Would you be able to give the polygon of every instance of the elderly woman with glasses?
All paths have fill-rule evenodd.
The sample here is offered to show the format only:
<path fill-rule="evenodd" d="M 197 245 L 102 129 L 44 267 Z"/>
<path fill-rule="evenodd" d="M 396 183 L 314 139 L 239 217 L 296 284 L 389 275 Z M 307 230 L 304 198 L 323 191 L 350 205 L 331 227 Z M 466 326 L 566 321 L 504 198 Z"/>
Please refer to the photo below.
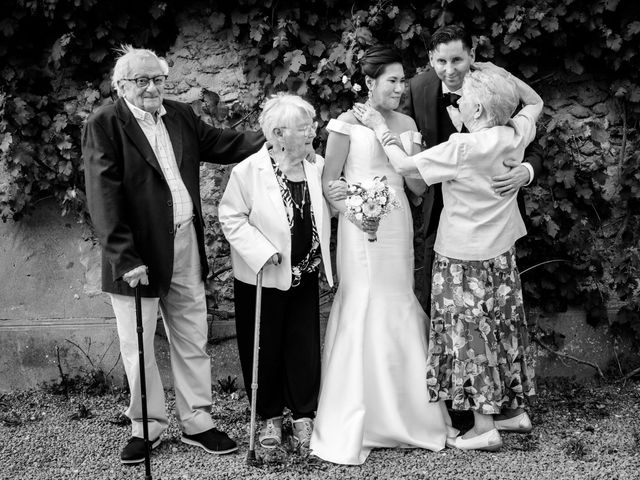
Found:
<path fill-rule="evenodd" d="M 281 93 L 267 100 L 258 121 L 267 140 L 262 149 L 234 167 L 219 207 L 219 218 L 223 232 L 230 244 L 234 278 L 234 296 L 238 347 L 245 386 L 251 385 L 256 285 L 256 274 L 262 268 L 263 278 L 258 385 L 257 412 L 265 421 L 258 438 L 263 448 L 275 448 L 282 442 L 282 416 L 285 407 L 291 410 L 294 440 L 299 446 L 308 447 L 317 405 L 320 377 L 319 270 L 322 264 L 328 283 L 332 285 L 329 245 L 330 229 L 329 212 L 324 200 L 321 181 L 324 159 L 314 153 L 312 142 L 316 134 L 315 110 L 308 102 L 295 95 Z"/>

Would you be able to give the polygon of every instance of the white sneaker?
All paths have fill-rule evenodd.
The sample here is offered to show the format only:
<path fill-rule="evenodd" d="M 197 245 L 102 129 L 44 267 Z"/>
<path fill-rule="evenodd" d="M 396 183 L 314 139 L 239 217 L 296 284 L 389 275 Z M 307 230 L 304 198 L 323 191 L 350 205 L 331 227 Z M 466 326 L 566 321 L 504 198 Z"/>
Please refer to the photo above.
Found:
<path fill-rule="evenodd" d="M 503 431 L 521 433 L 528 433 L 532 431 L 532 424 L 530 419 L 527 413 L 523 411 L 521 414 L 511 418 L 500 420 L 494 420 L 495 427 L 499 431 Z"/>

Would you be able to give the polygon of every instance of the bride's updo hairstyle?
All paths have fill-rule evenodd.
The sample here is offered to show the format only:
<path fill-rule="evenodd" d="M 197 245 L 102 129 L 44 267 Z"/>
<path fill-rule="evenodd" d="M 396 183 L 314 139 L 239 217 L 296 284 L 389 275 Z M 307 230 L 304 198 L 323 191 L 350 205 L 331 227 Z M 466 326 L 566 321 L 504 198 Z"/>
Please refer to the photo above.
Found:
<path fill-rule="evenodd" d="M 363 76 L 368 76 L 374 79 L 378 78 L 384 71 L 387 66 L 391 64 L 398 63 L 402 64 L 402 58 L 399 51 L 391 47 L 383 45 L 369 47 L 363 56 L 359 61 L 360 69 Z"/>

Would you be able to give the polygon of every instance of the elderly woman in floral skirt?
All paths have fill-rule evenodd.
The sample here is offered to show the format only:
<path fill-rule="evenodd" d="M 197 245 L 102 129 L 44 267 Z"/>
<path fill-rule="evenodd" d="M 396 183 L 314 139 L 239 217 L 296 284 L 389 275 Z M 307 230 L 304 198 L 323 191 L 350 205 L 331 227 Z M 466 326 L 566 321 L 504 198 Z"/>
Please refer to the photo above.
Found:
<path fill-rule="evenodd" d="M 427 385 L 432 403 L 451 399 L 453 410 L 472 410 L 475 426 L 462 436 L 447 440 L 447 444 L 461 449 L 497 450 L 503 445 L 499 431 L 531 431 L 531 422 L 523 408 L 526 399 L 535 396 L 533 356 L 528 342 L 520 279 L 516 264 L 515 242 L 527 233 L 517 206 L 516 195 L 500 196 L 492 189 L 491 178 L 508 170 L 505 164 L 522 161 L 525 148 L 535 136 L 535 124 L 543 105 L 541 98 L 526 84 L 494 64 L 478 64 L 465 78 L 459 106 L 461 117 L 469 132 L 452 134 L 448 141 L 410 157 L 397 147 L 397 142 L 380 117 L 362 104 L 353 109 L 357 117 L 375 131 L 395 169 L 404 176 L 419 173 L 428 185 L 442 183 L 444 207 L 438 228 L 432 277 L 431 322 L 428 353 Z M 520 102 L 526 106 L 514 117 L 510 117 Z"/>

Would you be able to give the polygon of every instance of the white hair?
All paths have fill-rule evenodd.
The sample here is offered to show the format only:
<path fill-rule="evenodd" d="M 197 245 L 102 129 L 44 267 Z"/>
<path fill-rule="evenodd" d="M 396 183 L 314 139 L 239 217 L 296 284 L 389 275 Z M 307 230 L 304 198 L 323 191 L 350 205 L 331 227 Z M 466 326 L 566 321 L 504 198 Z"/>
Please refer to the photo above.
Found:
<path fill-rule="evenodd" d="M 139 49 L 127 44 L 123 44 L 117 51 L 119 54 L 114 67 L 111 82 L 112 86 L 117 92 L 118 96 L 124 96 L 124 91 L 119 85 L 119 81 L 126 78 L 130 75 L 130 65 L 134 59 L 149 57 L 155 58 L 159 63 L 164 75 L 168 75 L 169 69 L 168 63 L 164 59 L 160 57 L 153 51 L 149 49 Z"/>
<path fill-rule="evenodd" d="M 301 120 L 311 119 L 315 119 L 315 109 L 311 104 L 299 96 L 289 93 L 281 92 L 270 97 L 263 105 L 262 111 L 259 117 L 259 123 L 264 135 L 268 142 L 272 142 L 275 136 L 274 130 L 281 127 L 291 127 Z"/>
<path fill-rule="evenodd" d="M 482 105 L 492 126 L 500 125 L 504 125 L 509 121 L 519 102 L 519 97 L 514 83 L 511 79 L 496 71 L 488 70 L 477 70 L 468 72 L 464 79 L 462 90 L 462 95 L 473 99 L 473 103 L 478 103 Z"/>

